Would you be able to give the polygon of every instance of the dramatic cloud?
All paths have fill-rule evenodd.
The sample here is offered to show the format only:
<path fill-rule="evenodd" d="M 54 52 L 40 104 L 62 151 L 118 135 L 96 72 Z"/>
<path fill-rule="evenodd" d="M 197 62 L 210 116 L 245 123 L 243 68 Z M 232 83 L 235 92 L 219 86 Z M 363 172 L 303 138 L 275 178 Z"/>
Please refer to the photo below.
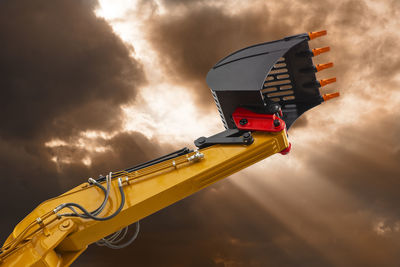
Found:
<path fill-rule="evenodd" d="M 36 2 L 26 1 L 1 1 L 0 36 L 2 40 L 0 48 L 0 61 L 1 99 L 5 100 L 1 107 L 1 137 L 6 138 L 30 138 L 67 137 L 79 131 L 90 129 L 111 129 L 120 127 L 120 105 L 135 97 L 136 88 L 144 79 L 140 65 L 130 57 L 130 51 L 104 20 L 96 17 L 94 13 L 95 1 L 40 1 Z"/>

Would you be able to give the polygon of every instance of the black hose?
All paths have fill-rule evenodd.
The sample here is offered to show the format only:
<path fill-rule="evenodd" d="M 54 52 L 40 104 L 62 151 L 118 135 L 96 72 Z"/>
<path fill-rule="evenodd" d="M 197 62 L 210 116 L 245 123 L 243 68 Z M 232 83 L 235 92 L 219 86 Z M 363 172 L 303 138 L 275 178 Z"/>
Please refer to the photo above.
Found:
<path fill-rule="evenodd" d="M 76 203 L 64 203 L 60 208 L 60 210 L 67 207 L 74 207 L 79 209 L 85 214 L 64 214 L 61 216 L 77 216 L 83 218 L 88 218 L 99 221 L 103 221 L 111 219 L 117 215 L 122 209 L 125 203 L 125 195 L 123 191 L 122 185 L 119 184 L 119 188 L 121 196 L 121 201 L 120 205 L 116 211 L 112 214 L 106 217 L 98 217 L 93 215 L 80 205 Z"/>

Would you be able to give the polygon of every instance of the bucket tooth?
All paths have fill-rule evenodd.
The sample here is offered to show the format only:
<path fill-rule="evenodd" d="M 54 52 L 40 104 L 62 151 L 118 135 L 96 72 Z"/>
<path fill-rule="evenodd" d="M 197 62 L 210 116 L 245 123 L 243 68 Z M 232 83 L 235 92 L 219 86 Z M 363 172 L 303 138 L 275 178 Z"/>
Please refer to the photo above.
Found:
<path fill-rule="evenodd" d="M 322 87 L 331 83 L 337 82 L 336 81 L 336 77 L 333 78 L 320 80 L 319 83 L 321 87 Z"/>
<path fill-rule="evenodd" d="M 312 52 L 313 56 L 316 56 L 326 52 L 330 51 L 330 47 L 321 47 L 323 48 L 318 48 L 312 49 Z"/>
<path fill-rule="evenodd" d="M 313 72 L 318 72 L 323 70 L 326 69 L 333 67 L 335 65 L 331 62 L 328 63 L 320 64 L 319 64 L 315 66 L 305 68 L 301 69 L 300 68 L 300 72 L 306 73 Z"/>
<path fill-rule="evenodd" d="M 315 68 L 316 72 L 320 72 L 319 71 L 333 67 L 334 64 L 332 62 L 328 62 L 330 63 L 320 64 L 316 65 Z"/>
<path fill-rule="evenodd" d="M 335 92 L 335 93 L 328 94 L 324 94 L 323 97 L 324 101 L 327 101 L 340 96 L 340 93 L 339 92 Z"/>
<path fill-rule="evenodd" d="M 323 36 L 327 34 L 327 31 L 326 30 L 322 30 L 322 31 L 313 32 L 309 32 L 308 35 L 310 40 L 312 40 L 319 37 Z"/>

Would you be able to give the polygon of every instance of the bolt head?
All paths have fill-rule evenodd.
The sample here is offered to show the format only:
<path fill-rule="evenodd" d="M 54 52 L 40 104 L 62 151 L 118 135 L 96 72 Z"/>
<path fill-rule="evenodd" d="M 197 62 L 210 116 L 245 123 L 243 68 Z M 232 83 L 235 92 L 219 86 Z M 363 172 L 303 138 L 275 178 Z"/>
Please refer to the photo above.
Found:
<path fill-rule="evenodd" d="M 72 225 L 72 223 L 70 219 L 66 219 L 68 220 L 64 220 L 59 226 L 59 229 L 62 231 L 67 231 Z"/>
<path fill-rule="evenodd" d="M 65 220 L 62 224 L 63 227 L 65 228 L 69 227 L 70 223 L 70 220 Z"/>
<path fill-rule="evenodd" d="M 248 120 L 246 119 L 241 119 L 239 122 L 240 125 L 246 125 L 248 122 Z"/>
<path fill-rule="evenodd" d="M 275 127 L 276 127 L 280 126 L 280 122 L 279 119 L 275 119 L 273 123 Z"/>
<path fill-rule="evenodd" d="M 206 138 L 205 137 L 201 137 L 198 139 L 198 143 L 202 144 L 206 142 Z"/>

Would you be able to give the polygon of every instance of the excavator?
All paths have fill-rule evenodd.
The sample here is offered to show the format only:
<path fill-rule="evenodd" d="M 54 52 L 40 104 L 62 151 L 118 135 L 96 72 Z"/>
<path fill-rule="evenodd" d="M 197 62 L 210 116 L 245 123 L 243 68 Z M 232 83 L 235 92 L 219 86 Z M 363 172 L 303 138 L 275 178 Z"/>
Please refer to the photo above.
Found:
<path fill-rule="evenodd" d="M 185 148 L 142 164 L 120 171 L 112 172 L 97 179 L 91 178 L 86 182 L 58 196 L 43 202 L 18 223 L 0 250 L 0 266 L 70 266 L 92 242 L 115 249 L 127 247 L 138 236 L 140 220 L 236 172 L 277 153 L 286 154 L 292 149 L 286 132 L 304 112 L 326 101 L 339 96 L 339 92 L 321 95 L 319 88 L 336 81 L 336 78 L 317 80 L 315 73 L 328 68 L 333 67 L 333 63 L 313 65 L 313 57 L 331 50 L 327 47 L 310 49 L 309 40 L 325 35 L 327 31 L 317 31 L 290 36 L 279 40 L 253 45 L 235 52 L 222 59 L 213 66 L 207 75 L 206 80 L 216 104 L 224 126 L 225 130 L 209 137 L 201 137 L 195 140 L 196 150 Z M 133 233 L 127 234 L 129 225 L 135 225 Z"/>

